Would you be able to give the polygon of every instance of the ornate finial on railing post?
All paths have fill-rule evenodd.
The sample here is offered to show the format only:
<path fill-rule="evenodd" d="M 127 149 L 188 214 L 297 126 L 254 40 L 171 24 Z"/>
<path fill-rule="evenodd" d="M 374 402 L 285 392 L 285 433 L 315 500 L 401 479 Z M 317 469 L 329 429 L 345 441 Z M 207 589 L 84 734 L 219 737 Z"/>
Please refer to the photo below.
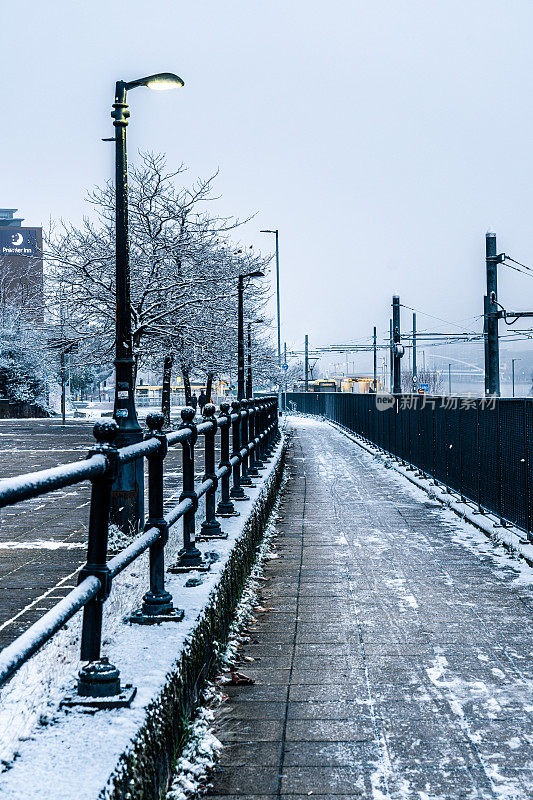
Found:
<path fill-rule="evenodd" d="M 246 399 L 241 399 L 241 430 L 240 441 L 241 451 L 246 447 L 246 454 L 242 455 L 241 470 L 241 475 L 240 482 L 242 486 L 247 486 L 251 487 L 255 486 L 251 478 L 249 477 L 248 470 L 249 457 L 247 448 L 249 439 L 248 430 L 248 420 L 249 414 L 248 407 L 249 405 Z"/>
<path fill-rule="evenodd" d="M 230 405 L 227 401 L 220 404 L 219 425 L 221 441 L 221 459 L 219 465 L 220 469 L 225 468 L 226 472 L 221 478 L 221 498 L 218 504 L 216 512 L 218 516 L 224 517 L 235 516 L 239 515 L 235 508 L 233 503 L 230 498 L 230 477 L 231 473 L 230 450 L 230 436 L 231 420 Z"/>
<path fill-rule="evenodd" d="M 184 615 L 184 610 L 174 608 L 172 595 L 165 589 L 165 566 L 164 553 L 168 538 L 168 525 L 164 517 L 164 461 L 168 451 L 168 442 L 163 430 L 165 418 L 161 412 L 147 414 L 146 421 L 148 429 L 144 437 L 146 442 L 156 438 L 160 443 L 157 451 L 148 455 L 148 493 L 149 515 L 145 525 L 145 532 L 156 527 L 160 532 L 160 536 L 151 546 L 149 551 L 150 565 L 150 590 L 144 595 L 141 609 L 129 617 L 129 622 L 141 624 L 155 624 L 168 621 L 180 621 Z"/>
<path fill-rule="evenodd" d="M 88 662 L 80 671 L 78 677 L 77 694 L 62 701 L 66 705 L 84 705 L 103 708 L 131 705 L 136 690 L 130 686 L 121 687 L 119 670 L 106 659 L 101 657 L 101 649 L 103 606 L 111 591 L 111 577 L 107 562 L 108 529 L 111 500 L 111 489 L 119 470 L 119 455 L 115 442 L 118 432 L 118 425 L 112 420 L 95 423 L 93 430 L 97 445 L 89 451 L 89 456 L 104 455 L 107 463 L 105 472 L 92 479 L 87 557 L 87 562 L 78 575 L 78 584 L 90 576 L 98 577 L 101 587 L 97 595 L 84 606 L 81 641 L 81 660 Z"/>
<path fill-rule="evenodd" d="M 232 482 L 232 487 L 230 493 L 230 497 L 234 500 L 239 501 L 248 500 L 249 498 L 245 493 L 240 482 L 241 456 L 240 452 L 241 446 L 241 404 L 238 400 L 231 403 L 232 413 L 236 417 L 232 421 L 232 452 L 231 456 L 232 462 L 235 458 L 235 463 L 233 463 Z"/>
<path fill-rule="evenodd" d="M 211 403 L 207 403 L 203 409 L 203 422 L 211 423 L 212 429 L 204 434 L 205 458 L 205 472 L 202 480 L 211 480 L 213 484 L 211 488 L 206 492 L 205 498 L 206 518 L 202 523 L 200 532 L 202 537 L 210 539 L 215 538 L 227 538 L 227 533 L 222 532 L 220 524 L 216 519 L 215 512 L 216 496 L 216 492 L 218 485 L 218 478 L 216 474 L 215 461 L 215 437 L 218 427 L 218 423 L 215 416 L 216 410 L 215 406 Z"/>
<path fill-rule="evenodd" d="M 195 545 L 195 516 L 198 509 L 198 497 L 195 489 L 194 448 L 198 436 L 197 427 L 194 421 L 196 413 L 194 408 L 187 406 L 181 412 L 182 423 L 178 426 L 180 430 L 189 429 L 190 434 L 182 443 L 182 459 L 183 489 L 179 499 L 180 503 L 187 499 L 191 500 L 191 507 L 183 514 L 183 547 L 180 551 L 178 563 L 169 569 L 173 572 L 185 572 L 190 570 L 205 571 L 209 569 L 210 563 L 203 560 L 202 553 Z"/>

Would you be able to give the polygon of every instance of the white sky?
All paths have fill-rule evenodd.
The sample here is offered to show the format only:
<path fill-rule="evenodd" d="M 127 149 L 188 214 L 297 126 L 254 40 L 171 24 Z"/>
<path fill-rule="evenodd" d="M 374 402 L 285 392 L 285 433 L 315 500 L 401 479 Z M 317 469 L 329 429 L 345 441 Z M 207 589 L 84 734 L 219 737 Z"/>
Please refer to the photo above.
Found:
<path fill-rule="evenodd" d="M 100 139 L 113 134 L 110 114 L 115 79 L 129 80 L 158 71 L 175 71 L 186 80 L 183 91 L 158 94 L 140 88 L 130 94 L 129 158 L 140 148 L 166 152 L 171 165 L 184 160 L 192 176 L 206 176 L 220 167 L 218 209 L 241 217 L 258 212 L 242 239 L 267 251 L 270 239 L 258 233 L 260 228 L 280 228 L 282 308 L 282 339 L 299 347 L 307 331 L 312 345 L 359 339 L 371 334 L 374 323 L 383 335 L 388 328 L 391 295 L 397 291 L 406 304 L 455 321 L 482 314 L 485 230 L 491 226 L 498 234 L 498 247 L 527 264 L 533 264 L 532 152 L 533 4 L 528 0 L 342 0 L 226 1 L 56 0 L 47 3 L 20 0 L 2 8 L 2 161 L 0 205 L 19 208 L 28 225 L 46 223 L 49 216 L 79 219 L 84 212 L 85 189 L 112 176 L 112 145 Z M 532 280 L 502 268 L 499 299 L 508 307 L 532 307 Z M 419 316 L 419 329 L 436 324 Z M 410 312 L 404 313 L 403 325 L 410 328 Z"/>

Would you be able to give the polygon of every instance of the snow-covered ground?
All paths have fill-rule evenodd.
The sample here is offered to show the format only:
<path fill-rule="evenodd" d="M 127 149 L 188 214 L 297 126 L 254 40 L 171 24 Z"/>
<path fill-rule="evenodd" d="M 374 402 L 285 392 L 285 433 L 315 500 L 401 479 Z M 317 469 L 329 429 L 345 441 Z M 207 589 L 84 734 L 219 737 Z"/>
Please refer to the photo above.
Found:
<path fill-rule="evenodd" d="M 203 552 L 215 552 L 218 557 L 208 573 L 202 573 L 200 586 L 185 587 L 190 575 L 167 575 L 167 588 L 173 596 L 175 605 L 185 610 L 184 621 L 150 626 L 137 626 L 123 623 L 124 617 L 138 607 L 147 588 L 148 558 L 147 553 L 115 579 L 112 592 L 105 608 L 103 652 L 120 669 L 122 682 L 135 684 L 137 691 L 131 708 L 90 713 L 79 710 L 59 710 L 60 699 L 73 688 L 79 664 L 80 613 L 37 654 L 24 665 L 1 692 L 0 729 L 0 756 L 5 770 L 0 777 L 0 799 L 5 800 L 49 800 L 95 800 L 124 752 L 144 722 L 146 706 L 158 695 L 179 658 L 182 648 L 206 605 L 247 518 L 265 488 L 262 481 L 256 488 L 246 488 L 251 500 L 239 503 L 240 517 L 223 520 L 223 529 L 228 532 L 228 539 L 198 543 Z M 172 529 L 167 554 L 167 565 L 174 560 L 181 545 L 181 521 Z M 268 480 L 281 451 L 280 443 L 274 459 L 262 475 L 263 481 Z"/>

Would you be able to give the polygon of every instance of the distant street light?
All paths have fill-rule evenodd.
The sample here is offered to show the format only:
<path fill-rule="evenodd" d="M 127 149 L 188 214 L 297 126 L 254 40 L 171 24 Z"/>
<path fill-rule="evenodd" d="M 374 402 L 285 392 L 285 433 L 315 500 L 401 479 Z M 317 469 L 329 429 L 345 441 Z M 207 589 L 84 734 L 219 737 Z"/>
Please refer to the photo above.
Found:
<path fill-rule="evenodd" d="M 512 397 L 515 397 L 515 362 L 522 359 L 518 358 L 513 358 L 512 361 Z"/>
<path fill-rule="evenodd" d="M 245 374 L 244 351 L 244 310 L 243 305 L 244 283 L 244 278 L 264 277 L 264 272 L 260 270 L 238 275 L 238 369 L 237 392 L 237 398 L 239 401 L 245 398 Z"/>
<path fill-rule="evenodd" d="M 158 73 L 131 82 L 117 81 L 112 115 L 115 135 L 116 247 L 116 339 L 114 416 L 119 428 L 116 445 L 122 447 L 142 440 L 142 432 L 137 419 L 135 404 L 133 370 L 134 363 L 132 341 L 128 225 L 126 130 L 130 114 L 126 100 L 128 90 L 142 86 L 157 90 L 183 87 L 184 81 L 173 73 Z M 131 526 L 138 527 L 144 517 L 144 498 L 143 458 L 122 466 L 113 488 L 111 513 L 113 521 L 124 531 L 129 531 Z"/>
<path fill-rule="evenodd" d="M 279 229 L 272 230 L 266 229 L 259 232 L 274 234 L 275 238 L 276 266 L 276 286 L 277 308 L 277 342 L 278 364 L 278 408 L 281 409 L 281 346 L 280 323 L 280 297 L 279 274 Z"/>
<path fill-rule="evenodd" d="M 265 320 L 263 319 L 256 319 L 248 322 L 247 329 L 247 367 L 246 390 L 246 397 L 253 400 L 252 366 L 252 349 L 251 328 L 252 322 L 256 324 L 264 324 Z"/>

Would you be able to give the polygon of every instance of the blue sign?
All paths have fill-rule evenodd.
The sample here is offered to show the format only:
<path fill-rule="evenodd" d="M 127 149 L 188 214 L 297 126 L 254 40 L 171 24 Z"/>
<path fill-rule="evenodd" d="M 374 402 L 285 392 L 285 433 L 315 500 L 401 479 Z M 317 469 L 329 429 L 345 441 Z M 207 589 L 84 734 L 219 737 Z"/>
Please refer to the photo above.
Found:
<path fill-rule="evenodd" d="M 424 391 L 429 391 L 429 384 L 427 383 L 421 383 L 420 385 L 420 389 Z"/>
<path fill-rule="evenodd" d="M 286 371 L 287 369 L 288 371 L 288 365 L 289 364 L 286 363 L 282 364 L 282 369 Z"/>
<path fill-rule="evenodd" d="M 20 228 L 0 228 L 0 256 L 20 256 L 29 257 L 38 255 L 37 246 L 36 229 Z"/>

